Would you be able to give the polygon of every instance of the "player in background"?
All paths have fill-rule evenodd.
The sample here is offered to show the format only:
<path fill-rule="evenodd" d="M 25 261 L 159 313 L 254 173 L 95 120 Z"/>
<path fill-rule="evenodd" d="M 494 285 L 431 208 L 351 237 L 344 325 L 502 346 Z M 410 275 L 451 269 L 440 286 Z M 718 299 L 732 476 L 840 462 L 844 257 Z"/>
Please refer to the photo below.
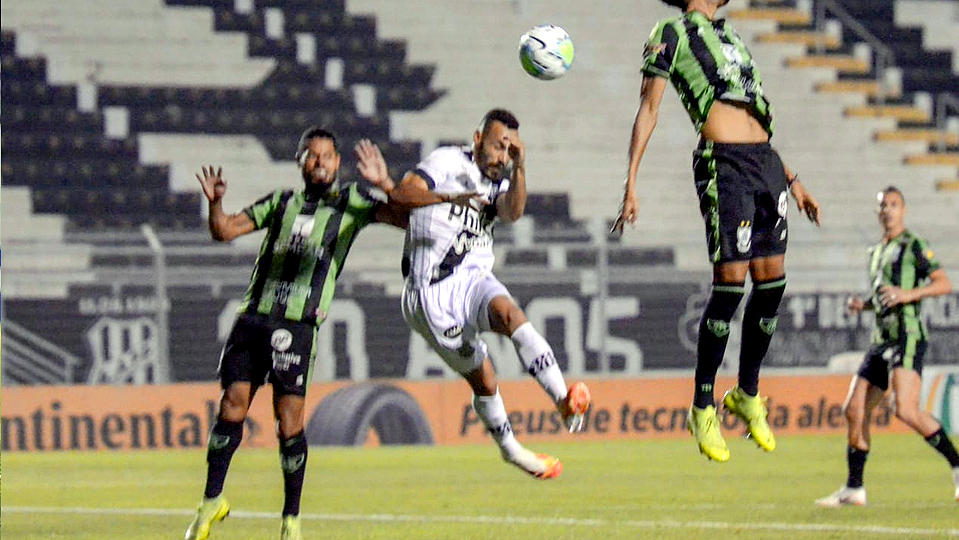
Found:
<path fill-rule="evenodd" d="M 878 218 L 883 231 L 881 241 L 870 249 L 868 267 L 871 290 L 867 298 L 851 297 L 846 306 L 855 314 L 869 309 L 877 315 L 870 348 L 852 381 L 844 406 L 848 430 L 847 453 L 848 476 L 846 484 L 833 494 L 817 500 L 815 504 L 825 507 L 866 504 L 866 493 L 863 484 L 863 470 L 871 446 L 869 428 L 872 410 L 883 400 L 890 383 L 894 395 L 896 416 L 919 434 L 950 462 L 955 489 L 955 499 L 959 503 L 959 455 L 939 422 L 919 405 L 923 359 L 927 346 L 927 331 L 920 314 L 920 303 L 923 298 L 945 295 L 951 292 L 950 280 L 925 241 L 906 229 L 904 222 L 906 207 L 904 197 L 898 188 L 890 185 L 878 194 Z"/>
<path fill-rule="evenodd" d="M 640 162 L 658 120 L 660 104 L 667 82 L 674 86 L 701 138 L 692 158 L 695 183 L 705 224 L 708 252 L 713 268 L 712 290 L 699 326 L 694 397 L 686 422 L 702 453 L 712 460 L 726 462 L 730 453 L 720 431 L 714 399 L 714 381 L 726 348 L 730 322 L 745 293 L 745 276 L 750 275 L 754 287 L 745 307 L 738 384 L 724 395 L 723 405 L 746 423 L 751 438 L 765 451 L 775 450 L 776 442 L 766 420 L 767 410 L 758 393 L 759 370 L 776 327 L 778 309 L 785 287 L 784 257 L 786 250 L 788 194 L 792 194 L 800 211 L 818 225 L 820 207 L 768 142 L 773 132 L 772 109 L 763 91 L 761 78 L 748 49 L 727 21 L 716 18 L 716 11 L 729 0 L 662 0 L 683 10 L 683 15 L 658 22 L 645 46 L 640 103 L 632 130 L 624 197 L 612 231 L 621 233 L 626 223 L 635 224 L 639 208 L 635 187 Z"/>
<path fill-rule="evenodd" d="M 480 338 L 480 332 L 492 331 L 510 338 L 525 369 L 533 376 L 555 404 L 564 423 L 571 432 L 580 430 L 591 397 L 586 386 L 579 381 L 568 388 L 550 346 L 529 321 L 504 286 L 493 274 L 492 228 L 496 218 L 509 223 L 523 216 L 526 200 L 525 155 L 515 116 L 504 109 L 489 110 L 473 137 L 473 148 L 441 147 L 431 153 L 390 192 L 390 202 L 411 208 L 402 263 L 406 280 L 402 303 L 403 315 L 413 330 L 419 333 L 453 370 L 462 375 L 473 390 L 473 408 L 498 445 L 503 459 L 537 478 L 553 478 L 562 472 L 562 463 L 554 457 L 529 451 L 515 439 L 486 345 Z M 386 164 L 381 161 L 379 182 L 389 182 Z"/>
<path fill-rule="evenodd" d="M 259 229 L 267 228 L 251 279 L 217 368 L 223 390 L 215 423 L 210 434 L 207 456 L 208 468 L 204 496 L 185 536 L 186 540 L 202 540 L 208 537 L 211 524 L 226 517 L 230 508 L 222 493 L 231 458 L 242 440 L 244 423 L 252 398 L 263 383 L 271 382 L 285 494 L 281 525 L 282 540 L 301 539 L 299 511 L 308 447 L 304 434 L 304 403 L 315 357 L 316 328 L 324 321 L 331 303 L 337 279 L 354 238 L 364 226 L 375 221 L 405 227 L 408 211 L 380 202 L 356 183 L 341 190 L 335 186 L 341 157 L 333 133 L 316 127 L 304 131 L 295 154 L 304 184 L 301 190 L 277 190 L 235 214 L 226 214 L 221 203 L 227 187 L 220 168 L 204 167 L 197 176 L 209 204 L 209 230 L 214 240 L 226 242 Z M 366 175 L 372 144 L 363 140 L 356 146 L 361 174 Z M 387 193 L 394 187 L 388 177 L 372 183 Z"/>

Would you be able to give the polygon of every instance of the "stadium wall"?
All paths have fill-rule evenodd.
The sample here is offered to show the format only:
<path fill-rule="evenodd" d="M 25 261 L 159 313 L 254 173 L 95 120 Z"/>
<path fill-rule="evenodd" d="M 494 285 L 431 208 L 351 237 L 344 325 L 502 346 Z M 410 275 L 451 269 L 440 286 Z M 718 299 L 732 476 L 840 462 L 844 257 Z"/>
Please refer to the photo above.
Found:
<path fill-rule="evenodd" d="M 65 299 L 4 299 L 4 316 L 79 359 L 63 383 L 128 384 L 214 381 L 218 356 L 231 327 L 243 286 L 182 286 L 169 288 L 169 361 L 161 357 L 158 303 L 153 287 L 84 285 L 71 287 Z M 708 282 L 690 279 L 611 282 L 604 304 L 594 283 L 586 275 L 536 273 L 534 279 L 503 278 L 513 295 L 552 345 L 562 369 L 571 376 L 636 376 L 662 370 L 689 370 L 694 366 L 697 328 L 707 296 Z M 328 318 L 319 331 L 314 382 L 379 378 L 404 378 L 414 380 L 457 377 L 401 319 L 399 294 L 372 283 L 351 283 L 339 291 Z M 765 365 L 770 368 L 833 368 L 849 370 L 856 366 L 841 364 L 844 357 L 854 364 L 868 346 L 873 316 L 846 314 L 844 304 L 849 292 L 788 293 L 780 311 L 780 320 Z M 925 365 L 959 365 L 959 296 L 959 292 L 924 301 L 923 309 L 931 334 Z M 492 334 L 485 336 L 501 379 L 524 378 L 510 340 Z M 723 372 L 734 373 L 738 362 L 738 332 L 734 329 Z M 28 380 L 18 380 L 14 355 L 2 366 L 8 384 L 37 384 Z"/>
<path fill-rule="evenodd" d="M 215 413 L 219 386 L 211 383 L 178 385 L 27 387 L 6 389 L 7 403 L 2 412 L 2 451 L 102 450 L 107 451 L 204 447 Z M 382 444 L 426 444 L 449 445 L 485 443 L 488 436 L 471 408 L 471 393 L 462 381 L 416 381 L 386 379 L 359 383 L 336 382 L 311 385 L 307 397 L 308 439 L 315 445 L 360 446 Z M 686 436 L 685 416 L 688 406 L 690 380 L 685 376 L 668 377 L 588 380 L 594 399 L 583 432 L 572 436 L 564 432 L 559 416 L 533 380 L 509 381 L 500 384 L 514 430 L 526 442 L 667 438 Z M 849 380 L 848 375 L 818 375 L 814 376 L 768 376 L 763 379 L 763 392 L 769 395 L 770 423 L 779 435 L 844 433 L 845 428 L 841 405 Z M 951 433 L 959 433 L 959 369 L 931 369 L 923 390 L 922 406 L 940 418 Z M 272 447 L 276 445 L 268 387 L 253 403 L 242 443 L 249 447 Z M 873 432 L 904 432 L 908 428 L 894 419 L 892 410 L 884 402 L 873 418 Z M 726 414 L 722 427 L 729 433 L 741 433 L 744 428 L 739 420 Z M 732 378 L 722 377 L 716 382 L 721 388 L 734 384 Z"/>

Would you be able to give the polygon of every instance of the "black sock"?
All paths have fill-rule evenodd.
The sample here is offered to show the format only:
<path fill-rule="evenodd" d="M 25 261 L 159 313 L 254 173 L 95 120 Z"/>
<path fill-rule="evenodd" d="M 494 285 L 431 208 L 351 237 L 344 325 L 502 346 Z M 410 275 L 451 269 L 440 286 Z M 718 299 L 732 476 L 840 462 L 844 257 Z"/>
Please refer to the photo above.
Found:
<path fill-rule="evenodd" d="M 959 467 L 959 454 L 942 427 L 930 436 L 925 438 L 926 442 L 928 443 L 945 457 L 949 462 L 950 466 L 954 468 Z"/>
<path fill-rule="evenodd" d="M 758 387 L 760 368 L 769 346 L 778 321 L 777 313 L 785 288 L 785 277 L 774 280 L 754 283 L 753 289 L 747 302 L 744 314 L 739 368 L 738 385 L 747 395 L 754 396 L 758 394 Z"/>
<path fill-rule="evenodd" d="M 714 388 L 716 372 L 722 363 L 728 339 L 729 325 L 744 293 L 744 283 L 735 283 L 729 284 L 715 283 L 700 322 L 697 349 L 697 363 L 695 371 L 695 387 L 693 405 L 699 409 L 714 405 Z"/>
<path fill-rule="evenodd" d="M 280 440 L 280 449 L 281 465 L 283 472 L 285 501 L 282 516 L 295 516 L 299 514 L 301 494 L 305 475 L 308 447 L 304 432 L 300 433 L 292 437 Z"/>
<path fill-rule="evenodd" d="M 206 498 L 216 497 L 221 493 L 233 454 L 240 444 L 243 434 L 243 422 L 231 422 L 218 418 L 216 423 L 212 429 L 209 437 L 207 457 L 208 468 L 206 485 L 204 494 Z"/>
<path fill-rule="evenodd" d="M 864 467 L 868 454 L 868 450 L 861 450 L 850 445 L 847 449 L 848 476 L 846 486 L 852 488 L 859 488 L 863 486 L 863 477 Z"/>

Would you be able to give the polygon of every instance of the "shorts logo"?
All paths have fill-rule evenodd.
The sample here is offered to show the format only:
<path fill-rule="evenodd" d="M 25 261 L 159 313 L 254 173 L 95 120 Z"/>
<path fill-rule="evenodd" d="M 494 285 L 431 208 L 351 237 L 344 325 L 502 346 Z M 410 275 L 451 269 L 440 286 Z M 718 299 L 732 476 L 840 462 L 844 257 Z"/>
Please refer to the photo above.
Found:
<path fill-rule="evenodd" d="M 779 194 L 777 209 L 779 214 L 782 218 L 786 217 L 788 209 L 788 197 L 786 191 L 784 191 Z"/>
<path fill-rule="evenodd" d="M 443 335 L 448 338 L 454 338 L 462 334 L 463 329 L 462 325 L 457 325 L 446 329 L 443 333 Z"/>
<path fill-rule="evenodd" d="M 291 331 L 284 329 L 279 329 L 274 331 L 271 337 L 271 345 L 273 349 L 279 352 L 286 351 L 292 345 L 293 337 Z"/>
<path fill-rule="evenodd" d="M 742 221 L 737 230 L 737 248 L 741 254 L 749 251 L 751 247 L 751 221 Z"/>

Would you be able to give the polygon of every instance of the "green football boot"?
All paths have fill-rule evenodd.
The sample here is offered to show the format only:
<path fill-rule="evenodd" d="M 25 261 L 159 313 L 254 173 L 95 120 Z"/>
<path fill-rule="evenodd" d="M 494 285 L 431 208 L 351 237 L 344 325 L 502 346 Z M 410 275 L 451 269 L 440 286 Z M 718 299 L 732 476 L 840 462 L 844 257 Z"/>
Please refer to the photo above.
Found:
<path fill-rule="evenodd" d="M 730 412 L 742 420 L 747 426 L 749 435 L 758 446 L 768 452 L 775 450 L 776 444 L 775 438 L 767 422 L 768 412 L 763 399 L 759 396 L 749 396 L 737 386 L 724 393 L 723 406 Z"/>
<path fill-rule="evenodd" d="M 727 446 L 721 434 L 715 406 L 709 406 L 702 409 L 692 405 L 687 418 L 687 428 L 697 441 L 701 453 L 711 460 L 719 462 L 725 462 L 729 460 L 730 454 Z"/>
<path fill-rule="evenodd" d="M 221 521 L 229 514 L 230 510 L 229 504 L 222 494 L 216 497 L 202 500 L 198 508 L 196 516 L 185 533 L 185 540 L 206 540 L 209 536 L 211 525 L 215 522 Z"/>

